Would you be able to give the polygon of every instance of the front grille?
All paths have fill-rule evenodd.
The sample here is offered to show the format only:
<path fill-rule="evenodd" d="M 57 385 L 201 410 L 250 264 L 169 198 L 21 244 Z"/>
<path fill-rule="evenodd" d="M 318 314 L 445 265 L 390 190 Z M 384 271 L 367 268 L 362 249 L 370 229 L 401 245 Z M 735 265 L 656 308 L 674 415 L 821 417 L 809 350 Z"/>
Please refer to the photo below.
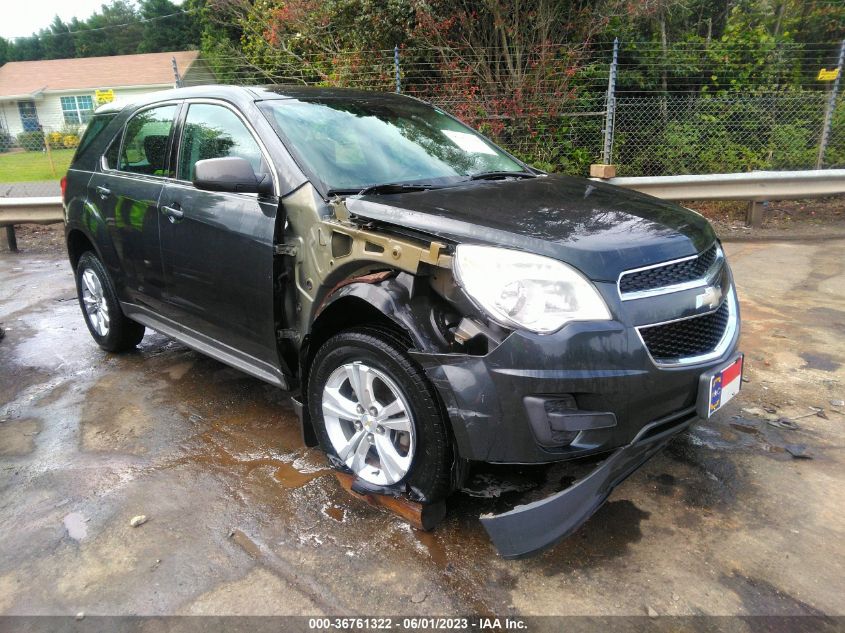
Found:
<path fill-rule="evenodd" d="M 693 258 L 678 262 L 658 266 L 623 274 L 619 283 L 619 287 L 622 294 L 647 291 L 697 280 L 703 278 L 715 262 L 718 254 L 718 249 L 716 243 L 709 248 Z"/>
<path fill-rule="evenodd" d="M 683 358 L 700 356 L 714 351 L 724 336 L 730 317 L 730 299 L 726 299 L 717 310 L 712 313 L 664 324 L 639 328 L 640 334 L 653 359 L 657 362 L 667 362 Z"/>

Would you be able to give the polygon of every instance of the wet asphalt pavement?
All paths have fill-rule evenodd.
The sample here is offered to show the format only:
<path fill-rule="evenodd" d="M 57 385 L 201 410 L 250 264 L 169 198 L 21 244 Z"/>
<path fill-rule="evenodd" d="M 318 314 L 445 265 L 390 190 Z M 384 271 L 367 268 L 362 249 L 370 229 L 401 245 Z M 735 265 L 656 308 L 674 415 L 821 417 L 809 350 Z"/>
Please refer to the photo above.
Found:
<path fill-rule="evenodd" d="M 536 558 L 519 561 L 500 560 L 477 520 L 479 513 L 508 507 L 537 487 L 553 488 L 567 477 L 561 469 L 486 469 L 475 476 L 471 492 L 452 496 L 447 520 L 432 533 L 416 532 L 398 518 L 346 496 L 319 452 L 302 447 L 293 410 L 283 393 L 149 330 L 136 353 L 118 356 L 101 352 L 89 337 L 77 305 L 69 265 L 62 254 L 0 254 L 0 322 L 7 331 L 0 354 L 0 614 L 498 614 L 741 614 L 845 614 L 845 408 L 830 405 L 845 395 L 845 241 L 727 244 L 742 303 L 748 381 L 738 399 L 709 422 L 699 423 L 631 477 L 577 534 Z M 783 416 L 797 421 L 797 430 L 776 425 Z M 137 514 L 149 517 L 142 526 L 129 527 Z M 821 418 L 809 406 L 824 408 Z"/>

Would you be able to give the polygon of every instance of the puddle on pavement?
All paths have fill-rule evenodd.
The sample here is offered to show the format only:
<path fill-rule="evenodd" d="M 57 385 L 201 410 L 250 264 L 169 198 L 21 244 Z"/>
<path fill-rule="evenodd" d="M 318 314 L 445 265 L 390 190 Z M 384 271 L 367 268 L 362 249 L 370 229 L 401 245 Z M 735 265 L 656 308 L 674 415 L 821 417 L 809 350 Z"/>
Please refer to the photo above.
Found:
<path fill-rule="evenodd" d="M 345 519 L 346 514 L 346 510 L 344 506 L 328 505 L 323 508 L 323 512 L 325 515 L 338 522 L 343 523 Z"/>
<path fill-rule="evenodd" d="M 446 521 L 431 532 L 419 531 L 395 519 L 390 519 L 399 529 L 393 530 L 387 541 L 389 547 L 405 564 L 417 566 L 423 564 L 429 566 L 437 574 L 438 582 L 463 612 L 487 615 L 492 611 L 490 604 L 502 600 L 509 587 L 507 582 L 498 583 L 497 558 L 491 545 L 477 519 L 477 515 L 469 517 L 459 509 L 451 510 Z"/>
<path fill-rule="evenodd" d="M 155 407 L 155 400 L 152 396 L 155 387 L 146 381 L 127 376 L 121 372 L 111 372 L 105 374 L 92 385 L 87 392 L 80 415 L 81 447 L 85 451 L 129 453 L 139 455 L 147 453 L 150 448 L 161 444 L 164 437 L 161 426 L 161 416 Z"/>
<path fill-rule="evenodd" d="M 446 550 L 434 532 L 426 532 L 414 529 L 413 534 L 415 539 L 424 549 L 427 553 L 432 563 L 439 569 L 445 571 L 450 571 L 450 565 L 451 559 Z"/>
<path fill-rule="evenodd" d="M 17 420 L 6 420 L 0 421 L 0 455 L 5 456 L 16 456 L 30 454 L 34 449 L 36 436 L 40 431 L 38 421 L 33 419 L 21 419 Z"/>
<path fill-rule="evenodd" d="M 329 469 L 309 466 L 298 469 L 294 465 L 298 460 L 298 454 L 283 457 L 279 455 L 257 455 L 253 452 L 241 454 L 233 453 L 209 436 L 205 435 L 200 439 L 205 440 L 199 450 L 195 447 L 189 446 L 185 447 L 188 452 L 181 457 L 168 463 L 169 466 L 191 463 L 195 463 L 213 467 L 223 471 L 249 477 L 260 470 L 272 471 L 272 479 L 283 488 L 290 489 L 299 488 L 326 474 Z M 253 450 L 257 447 L 251 446 Z"/>
<path fill-rule="evenodd" d="M 177 363 L 168 367 L 163 370 L 168 376 L 172 380 L 176 381 L 181 380 L 192 368 L 195 363 L 191 360 Z"/>
<path fill-rule="evenodd" d="M 80 541 L 87 537 L 87 527 L 86 520 L 81 513 L 73 512 L 65 516 L 63 520 L 63 523 L 69 537 L 76 541 Z"/>
<path fill-rule="evenodd" d="M 290 464 L 285 463 L 277 467 L 273 474 L 273 479 L 279 483 L 282 487 L 290 489 L 300 488 L 323 474 L 320 472 L 303 472 L 296 469 Z"/>

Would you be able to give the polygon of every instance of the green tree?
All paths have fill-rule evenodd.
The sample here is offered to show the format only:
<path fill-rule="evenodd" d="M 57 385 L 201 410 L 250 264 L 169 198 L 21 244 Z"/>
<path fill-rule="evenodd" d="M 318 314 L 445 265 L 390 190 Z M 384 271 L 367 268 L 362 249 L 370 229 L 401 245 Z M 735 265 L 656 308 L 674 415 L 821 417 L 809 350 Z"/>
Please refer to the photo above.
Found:
<path fill-rule="evenodd" d="M 199 44 L 199 40 L 192 15 L 184 12 L 182 8 L 174 4 L 169 0 L 141 0 L 139 7 L 140 18 L 147 21 L 142 24 L 143 30 L 138 52 L 144 53 L 151 52 L 158 52 L 189 48 Z"/>
<path fill-rule="evenodd" d="M 242 65 L 239 59 L 241 55 L 239 44 L 243 33 L 236 20 L 221 20 L 219 16 L 232 14 L 228 11 L 228 3 L 224 0 L 185 0 L 182 6 L 191 16 L 191 41 L 198 42 L 204 60 L 212 70 L 218 81 L 225 82 L 237 77 Z"/>
<path fill-rule="evenodd" d="M 39 38 L 43 42 L 44 58 L 49 59 L 72 58 L 76 56 L 75 45 L 68 25 L 64 23 L 58 15 L 57 15 L 47 29 L 42 29 L 39 33 Z"/>
<path fill-rule="evenodd" d="M 26 61 L 43 59 L 43 49 L 40 39 L 34 35 L 29 37 L 17 38 L 9 43 L 8 61 Z"/>
<path fill-rule="evenodd" d="M 82 21 L 75 18 L 71 21 L 70 30 L 79 32 L 75 37 L 75 43 L 79 57 L 121 55 L 132 54 L 137 52 L 143 29 L 133 4 L 127 0 L 113 0 L 110 4 L 101 6 L 101 11 L 93 14 L 88 20 Z"/>
<path fill-rule="evenodd" d="M 376 84 L 389 80 L 391 71 L 381 67 L 383 59 L 375 59 L 373 52 L 391 49 L 408 41 L 415 24 L 415 0 L 254 0 L 235 0 L 227 4 L 228 12 L 215 14 L 213 18 L 219 25 L 224 21 L 234 21 L 241 29 L 240 47 L 245 57 L 244 75 L 281 81 L 328 81 L 343 85 L 352 73 L 365 74 Z"/>

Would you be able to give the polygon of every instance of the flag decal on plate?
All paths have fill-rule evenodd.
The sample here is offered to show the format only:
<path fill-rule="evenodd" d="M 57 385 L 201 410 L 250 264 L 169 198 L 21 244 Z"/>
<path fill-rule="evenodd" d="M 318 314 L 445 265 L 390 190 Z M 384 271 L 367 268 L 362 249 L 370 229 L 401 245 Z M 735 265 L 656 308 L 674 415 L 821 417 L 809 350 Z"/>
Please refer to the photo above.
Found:
<path fill-rule="evenodd" d="M 741 355 L 727 367 L 712 376 L 710 382 L 709 414 L 712 415 L 739 392 L 741 385 L 743 357 Z"/>

